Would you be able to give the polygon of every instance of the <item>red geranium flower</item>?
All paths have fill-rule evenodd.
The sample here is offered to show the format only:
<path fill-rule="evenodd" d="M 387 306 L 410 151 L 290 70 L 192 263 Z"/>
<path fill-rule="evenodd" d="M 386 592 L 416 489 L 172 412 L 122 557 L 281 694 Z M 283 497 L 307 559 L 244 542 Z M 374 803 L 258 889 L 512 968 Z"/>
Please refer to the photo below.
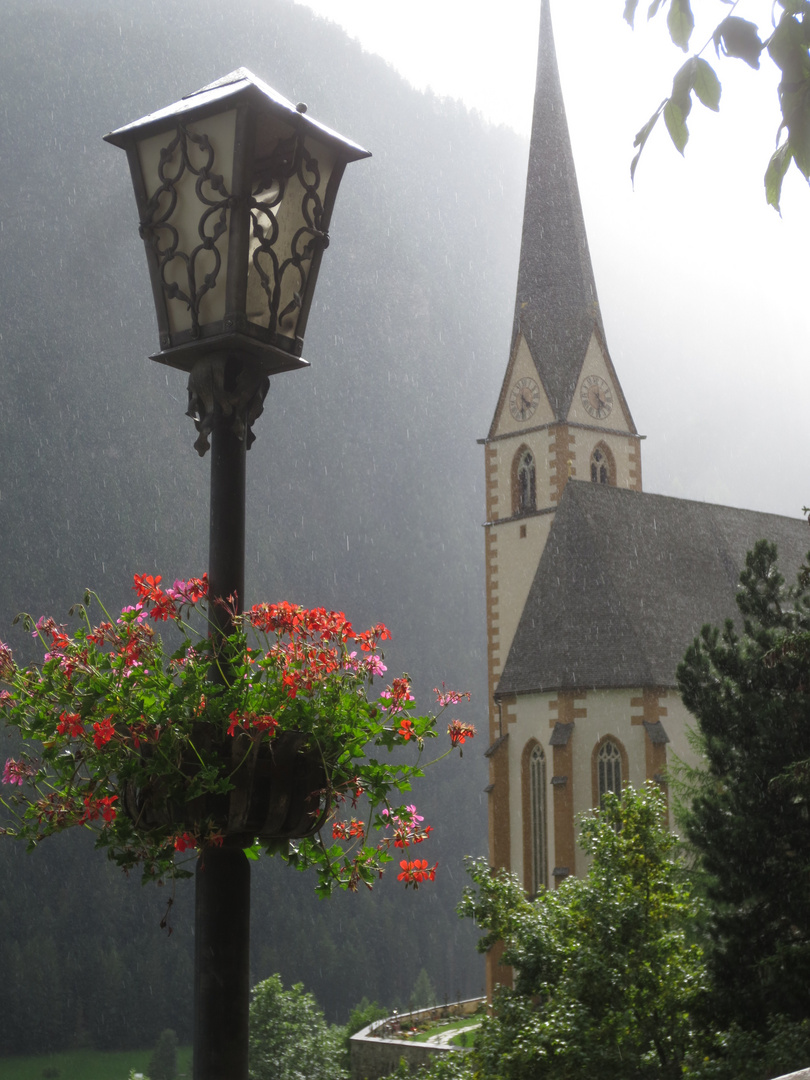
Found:
<path fill-rule="evenodd" d="M 406 888 L 412 886 L 416 890 L 419 884 L 428 880 L 435 880 L 435 872 L 437 868 L 437 862 L 433 867 L 429 867 L 427 860 L 417 860 L 410 861 L 403 859 L 400 863 L 402 871 L 398 876 L 398 880 L 405 882 Z"/>
<path fill-rule="evenodd" d="M 97 748 L 100 748 L 107 743 L 113 738 L 115 732 L 110 716 L 101 721 L 93 724 L 94 731 L 93 740 Z"/>
<path fill-rule="evenodd" d="M 78 738 L 84 733 L 84 729 L 81 718 L 78 714 L 62 712 L 60 716 L 60 720 L 57 726 L 57 733 L 62 735 L 68 732 L 71 738 Z"/>
<path fill-rule="evenodd" d="M 454 719 L 448 726 L 448 733 L 453 747 L 464 744 L 467 738 L 472 739 L 475 734 L 475 729 L 473 725 Z"/>
<path fill-rule="evenodd" d="M 408 718 L 402 720 L 398 732 L 406 742 L 413 736 L 415 736 L 413 729 L 413 721 Z"/>

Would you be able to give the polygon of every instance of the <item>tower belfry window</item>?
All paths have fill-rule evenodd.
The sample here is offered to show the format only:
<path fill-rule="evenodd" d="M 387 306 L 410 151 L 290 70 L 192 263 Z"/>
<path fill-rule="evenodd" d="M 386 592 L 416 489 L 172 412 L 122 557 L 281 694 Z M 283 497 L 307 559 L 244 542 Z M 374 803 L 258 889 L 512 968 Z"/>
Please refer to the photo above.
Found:
<path fill-rule="evenodd" d="M 601 442 L 593 450 L 590 461 L 590 477 L 592 482 L 604 485 L 616 486 L 615 463 L 611 452 L 605 443 Z"/>
<path fill-rule="evenodd" d="M 536 469 L 535 462 L 532 452 L 526 449 L 519 453 L 514 479 L 514 489 L 513 512 L 518 515 L 528 513 L 536 510 Z"/>

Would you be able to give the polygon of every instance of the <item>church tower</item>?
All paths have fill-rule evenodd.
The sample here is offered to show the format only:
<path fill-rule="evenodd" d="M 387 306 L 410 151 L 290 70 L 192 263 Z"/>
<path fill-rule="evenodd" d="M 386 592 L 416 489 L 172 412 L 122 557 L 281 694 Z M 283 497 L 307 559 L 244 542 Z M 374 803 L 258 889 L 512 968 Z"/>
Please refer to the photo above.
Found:
<path fill-rule="evenodd" d="M 486 492 L 486 581 L 490 715 L 489 839 L 491 864 L 511 868 L 508 762 L 500 743 L 508 732 L 510 702 L 497 699 L 498 685 L 567 481 L 572 478 L 641 491 L 640 440 L 607 348 L 590 257 L 561 90 L 548 0 L 542 0 L 539 53 L 517 292 L 511 348 L 503 384 L 485 446 Z M 558 717 L 563 721 L 567 707 L 561 702 Z"/>
<path fill-rule="evenodd" d="M 485 448 L 486 488 L 486 578 L 489 688 L 489 854 L 491 864 L 516 874 L 529 897 L 587 870 L 576 836 L 578 817 L 598 806 L 607 793 L 654 782 L 667 792 L 667 769 L 673 758 L 695 763 L 687 732 L 693 723 L 679 695 L 676 668 L 703 624 L 719 625 L 739 615 L 735 599 L 746 554 L 762 536 L 776 542 L 788 580 L 806 557 L 806 521 L 641 492 L 640 440 L 608 352 L 595 287 L 558 74 L 548 0 L 541 0 L 540 46 L 513 334 L 505 376 Z M 487 988 L 512 977 L 495 945 L 487 957 Z"/>

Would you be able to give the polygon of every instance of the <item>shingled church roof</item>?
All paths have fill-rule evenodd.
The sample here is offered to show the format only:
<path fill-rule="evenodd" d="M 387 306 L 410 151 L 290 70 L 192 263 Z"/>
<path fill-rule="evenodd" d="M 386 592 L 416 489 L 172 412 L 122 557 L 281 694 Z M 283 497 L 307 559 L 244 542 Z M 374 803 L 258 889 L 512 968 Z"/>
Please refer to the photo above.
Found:
<path fill-rule="evenodd" d="M 595 330 L 604 348 L 605 339 L 584 222 L 558 70 L 548 0 L 541 4 L 540 42 L 513 335 L 512 353 L 519 333 L 525 337 L 557 420 L 566 420 L 588 345 Z"/>
<path fill-rule="evenodd" d="M 676 668 L 687 647 L 706 622 L 721 626 L 726 618 L 738 616 L 735 597 L 746 554 L 760 538 L 776 542 L 782 573 L 791 582 L 810 546 L 810 532 L 805 521 L 572 480 L 566 486 L 495 694 L 538 692 L 547 690 L 653 686 L 674 687 Z"/>

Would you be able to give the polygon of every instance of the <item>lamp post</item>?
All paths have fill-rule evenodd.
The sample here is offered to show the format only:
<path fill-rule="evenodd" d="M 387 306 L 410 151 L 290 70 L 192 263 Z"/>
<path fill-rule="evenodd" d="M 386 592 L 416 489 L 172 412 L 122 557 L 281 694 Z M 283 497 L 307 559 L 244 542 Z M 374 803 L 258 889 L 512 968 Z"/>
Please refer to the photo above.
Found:
<path fill-rule="evenodd" d="M 189 411 L 198 432 L 195 447 L 201 456 L 211 449 L 209 584 L 213 633 L 229 633 L 232 612 L 241 610 L 244 588 L 246 451 L 253 440 L 252 426 L 262 411 L 270 375 L 309 366 L 302 356 L 303 338 L 336 195 L 346 163 L 369 156 L 368 152 L 308 117 L 305 105 L 294 105 L 243 67 L 173 104 L 109 134 L 105 139 L 127 151 L 151 280 L 161 346 L 151 359 L 188 372 Z M 249 938 L 250 871 L 239 835 L 200 852 L 196 874 L 194 1021 L 194 1080 L 248 1080 Z M 233 597 L 230 609 L 216 601 Z"/>

